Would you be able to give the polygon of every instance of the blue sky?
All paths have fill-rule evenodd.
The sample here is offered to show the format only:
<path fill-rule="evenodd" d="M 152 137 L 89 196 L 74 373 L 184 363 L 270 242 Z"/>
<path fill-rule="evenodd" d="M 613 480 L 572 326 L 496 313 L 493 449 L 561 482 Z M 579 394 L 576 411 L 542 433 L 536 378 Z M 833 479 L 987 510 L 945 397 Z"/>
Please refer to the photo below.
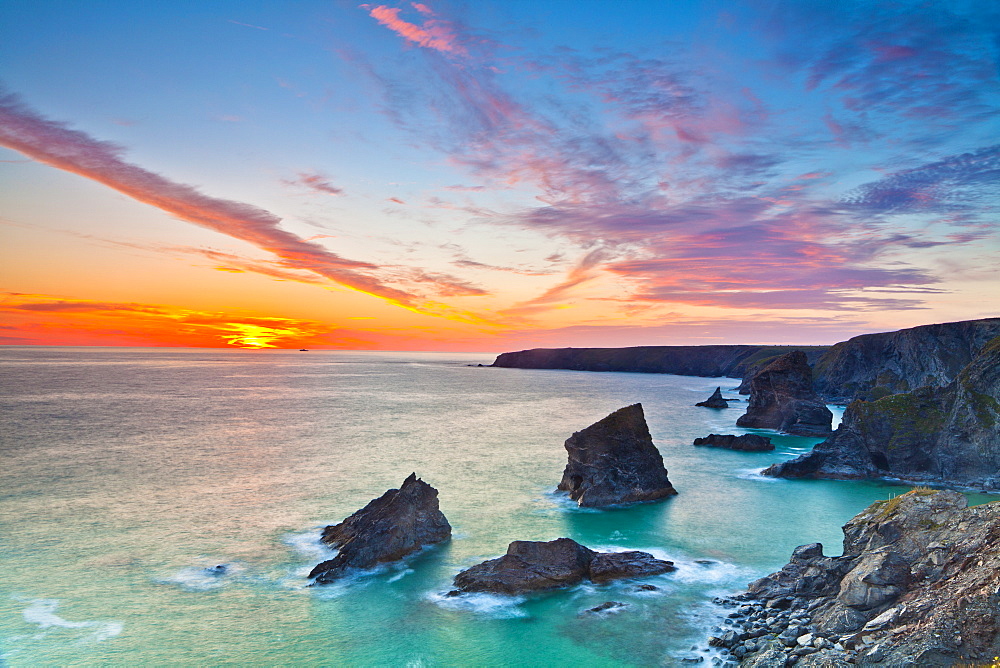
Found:
<path fill-rule="evenodd" d="M 498 350 L 537 345 L 626 345 L 733 342 L 830 342 L 868 331 L 996 315 L 1000 141 L 998 66 L 1000 14 L 991 2 L 795 2 L 759 3 L 661 2 L 293 3 L 9 3 L 0 9 L 6 39 L 0 44 L 2 219 L 9 268 L 2 274 L 11 343 L 77 342 L 118 344 L 231 345 L 248 326 L 265 345 Z M 168 336 L 178 317 L 191 322 L 188 338 Z"/>

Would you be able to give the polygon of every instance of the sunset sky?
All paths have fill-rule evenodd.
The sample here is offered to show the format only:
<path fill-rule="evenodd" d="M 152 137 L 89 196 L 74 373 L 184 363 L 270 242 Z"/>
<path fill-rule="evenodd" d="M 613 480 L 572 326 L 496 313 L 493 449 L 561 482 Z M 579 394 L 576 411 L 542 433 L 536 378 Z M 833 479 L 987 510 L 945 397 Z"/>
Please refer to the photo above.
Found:
<path fill-rule="evenodd" d="M 288 2 L 32 2 L 0 3 L 0 344 L 179 346 L 498 351 L 537 347 L 752 343 L 831 343 L 861 333 L 1000 315 L 1000 6 L 994 0 L 918 2 L 497 1 L 366 4 L 333 0 Z"/>

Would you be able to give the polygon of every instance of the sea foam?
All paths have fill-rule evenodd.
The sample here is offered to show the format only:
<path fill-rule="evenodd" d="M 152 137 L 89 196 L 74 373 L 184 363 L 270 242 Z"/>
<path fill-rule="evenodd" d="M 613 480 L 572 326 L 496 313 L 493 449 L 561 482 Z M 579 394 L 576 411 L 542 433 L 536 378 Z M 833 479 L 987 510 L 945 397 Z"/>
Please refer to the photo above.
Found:
<path fill-rule="evenodd" d="M 124 623 L 110 620 L 106 621 L 101 620 L 73 622 L 58 616 L 55 612 L 59 606 L 59 601 L 55 599 L 32 599 L 30 604 L 22 613 L 24 620 L 28 623 L 36 625 L 42 630 L 53 629 L 93 629 L 78 638 L 77 643 L 86 643 L 99 642 L 119 635 L 124 630 Z"/>

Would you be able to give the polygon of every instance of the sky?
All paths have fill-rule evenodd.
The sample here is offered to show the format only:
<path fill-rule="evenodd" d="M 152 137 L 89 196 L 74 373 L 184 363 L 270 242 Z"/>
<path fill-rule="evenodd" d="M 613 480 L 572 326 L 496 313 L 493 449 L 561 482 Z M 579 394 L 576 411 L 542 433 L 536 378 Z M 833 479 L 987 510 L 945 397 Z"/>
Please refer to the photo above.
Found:
<path fill-rule="evenodd" d="M 992 0 L 911 2 L 584 0 L 359 3 L 336 0 L 141 3 L 34 0 L 0 6 L 0 344 L 474 351 L 495 352 L 525 348 L 750 343 L 827 344 L 864 333 L 1000 315 L 1000 6 Z"/>

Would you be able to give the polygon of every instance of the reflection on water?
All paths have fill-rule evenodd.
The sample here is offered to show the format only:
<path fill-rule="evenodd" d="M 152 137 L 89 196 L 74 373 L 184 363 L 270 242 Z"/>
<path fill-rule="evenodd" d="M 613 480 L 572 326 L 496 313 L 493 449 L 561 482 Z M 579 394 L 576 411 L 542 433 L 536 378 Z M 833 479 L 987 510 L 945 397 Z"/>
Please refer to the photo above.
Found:
<path fill-rule="evenodd" d="M 746 404 L 722 411 L 695 408 L 720 379 L 633 374 L 490 369 L 465 365 L 491 362 L 493 355 L 445 354 L 62 348 L 0 348 L 2 495 L 0 499 L 0 654 L 9 666 L 113 664 L 386 665 L 673 665 L 716 621 L 711 599 L 783 564 L 796 544 L 821 540 L 831 555 L 839 552 L 840 525 L 872 501 L 904 490 L 879 483 L 767 480 L 755 473 L 773 463 L 807 451 L 817 440 L 774 435 L 774 453 L 744 453 L 692 447 L 692 440 L 708 433 L 745 433 L 734 425 Z M 521 598 L 445 597 L 454 574 L 475 562 L 500 555 L 511 540 L 549 540 L 564 535 L 599 549 L 642 549 L 677 562 L 678 572 L 648 579 L 652 591 L 622 582 Z M 454 528 L 454 539 L 405 561 L 328 587 L 309 587 L 306 577 L 312 566 L 333 554 L 318 542 L 319 528 L 352 512 L 414 472 L 439 489 L 441 506 Z M 554 489 L 565 464 L 564 439 L 619 407 L 642 401 L 650 428 L 680 495 L 668 501 L 605 511 L 577 508 Z M 623 603 L 613 614 L 581 614 L 607 600 Z"/>

